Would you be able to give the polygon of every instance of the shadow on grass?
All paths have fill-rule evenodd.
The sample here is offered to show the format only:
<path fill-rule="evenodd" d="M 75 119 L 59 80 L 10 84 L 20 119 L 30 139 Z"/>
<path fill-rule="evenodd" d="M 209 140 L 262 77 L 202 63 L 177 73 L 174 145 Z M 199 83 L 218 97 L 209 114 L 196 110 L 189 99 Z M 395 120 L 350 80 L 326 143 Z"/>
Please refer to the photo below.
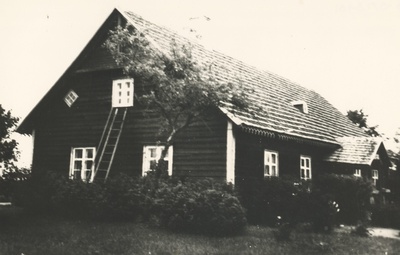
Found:
<path fill-rule="evenodd" d="M 141 223 L 124 221 L 101 222 L 78 220 L 67 220 L 50 215 L 38 214 L 27 214 L 23 209 L 11 206 L 6 207 L 2 206 L 0 210 L 0 255 L 23 254 L 33 255 L 38 254 L 56 254 L 61 255 L 74 254 L 148 254 L 176 255 L 185 254 L 219 254 L 257 255 L 266 254 L 386 254 L 400 254 L 400 241 L 382 238 L 368 238 L 356 237 L 344 232 L 338 232 L 331 234 L 318 234 L 300 229 L 294 229 L 290 241 L 278 242 L 274 234 L 277 229 L 258 226 L 249 226 L 245 234 L 233 237 L 213 237 L 180 233 L 174 233 Z"/>

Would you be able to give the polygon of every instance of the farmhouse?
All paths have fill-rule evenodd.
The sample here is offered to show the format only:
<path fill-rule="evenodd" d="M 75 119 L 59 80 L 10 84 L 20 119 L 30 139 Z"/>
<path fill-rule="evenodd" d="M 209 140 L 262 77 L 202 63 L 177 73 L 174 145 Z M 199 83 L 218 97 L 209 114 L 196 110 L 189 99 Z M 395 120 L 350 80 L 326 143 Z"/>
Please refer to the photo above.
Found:
<path fill-rule="evenodd" d="M 210 50 L 167 29 L 144 20 L 136 14 L 115 9 L 101 26 L 82 52 L 20 125 L 17 132 L 33 135 L 34 143 L 32 170 L 34 174 L 49 171 L 59 171 L 75 179 L 92 180 L 95 173 L 103 171 L 103 178 L 121 172 L 139 176 L 145 174 L 159 157 L 162 148 L 159 116 L 136 102 L 134 96 L 144 84 L 139 77 L 126 77 L 109 52 L 102 46 L 110 31 L 118 25 L 127 23 L 143 33 L 152 47 L 162 53 L 169 50 L 171 40 L 192 44 L 192 54 L 198 59 L 212 61 L 221 80 L 232 82 L 239 80 L 252 91 L 248 96 L 253 113 L 225 107 L 214 108 L 206 117 L 182 131 L 171 146 L 165 159 L 168 163 L 168 172 L 172 175 L 194 177 L 212 177 L 238 184 L 246 179 L 290 175 L 303 179 L 311 179 L 321 173 L 334 172 L 366 177 L 374 181 L 379 189 L 383 188 L 389 165 L 389 160 L 382 141 L 368 136 L 320 95 L 276 74 L 260 70 L 216 51 Z"/>

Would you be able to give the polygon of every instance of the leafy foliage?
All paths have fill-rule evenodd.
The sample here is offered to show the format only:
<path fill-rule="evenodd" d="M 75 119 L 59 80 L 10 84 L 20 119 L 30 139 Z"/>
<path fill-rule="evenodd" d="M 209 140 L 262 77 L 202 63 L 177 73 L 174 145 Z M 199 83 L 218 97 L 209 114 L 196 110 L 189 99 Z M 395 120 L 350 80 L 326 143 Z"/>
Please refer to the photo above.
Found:
<path fill-rule="evenodd" d="M 368 115 L 365 114 L 362 109 L 360 110 L 351 110 L 347 111 L 347 117 L 355 124 L 356 124 L 361 128 L 369 135 L 375 137 L 380 136 L 380 133 L 377 131 L 377 127 L 379 126 L 371 126 L 367 125 L 367 119 Z"/>
<path fill-rule="evenodd" d="M 156 218 L 161 226 L 174 230 L 214 235 L 230 235 L 240 233 L 243 231 L 246 224 L 246 219 L 244 210 L 239 201 L 232 193 L 228 186 L 217 183 L 209 178 L 205 180 L 188 180 L 184 182 L 169 181 L 165 181 L 161 184 L 154 197 L 154 201 L 152 213 Z"/>
<path fill-rule="evenodd" d="M 13 130 L 16 126 L 19 119 L 15 117 L 12 116 L 10 111 L 6 111 L 0 104 L 0 162 L 3 162 L 7 163 L 11 160 L 15 160 L 16 158 L 17 150 L 17 142 L 13 139 L 10 138 L 10 135 Z"/>
<path fill-rule="evenodd" d="M 280 226 L 289 225 L 279 230 L 277 238 L 281 238 L 285 239 L 286 234 L 290 234 L 290 228 L 299 223 L 311 223 L 315 231 L 323 232 L 331 232 L 338 223 L 356 224 L 359 222 L 364 222 L 368 216 L 369 204 L 368 202 L 371 195 L 372 189 L 371 183 L 364 181 L 363 179 L 350 176 L 326 175 L 321 175 L 310 182 L 306 182 L 290 178 L 283 177 L 277 178 L 269 178 L 262 180 L 248 180 L 239 186 L 240 199 L 247 211 L 247 217 L 249 221 L 254 224 L 263 224 L 274 226 L 277 224 Z"/>
<path fill-rule="evenodd" d="M 282 223 L 288 223 L 293 224 L 306 221 L 309 219 L 308 210 L 309 200 L 308 183 L 302 183 L 298 180 L 291 178 L 284 178 L 273 177 L 262 180 L 256 179 L 250 179 L 239 185 L 239 192 L 241 200 L 247 211 L 247 216 L 250 223 L 257 224 L 265 224 L 270 226 L 274 226 L 277 224 L 277 220 Z"/>
<path fill-rule="evenodd" d="M 122 220 L 129 221 L 140 219 L 144 221 L 150 221 L 162 227 L 178 231 L 217 235 L 228 235 L 240 233 L 246 225 L 246 219 L 244 210 L 239 201 L 234 194 L 231 186 L 208 179 L 204 180 L 189 180 L 183 181 L 172 178 L 158 179 L 152 174 L 142 178 L 136 178 L 125 175 L 114 176 L 106 183 L 87 183 L 69 179 L 58 174 L 53 173 L 40 177 L 34 176 L 19 183 L 12 194 L 16 205 L 24 207 L 30 212 L 41 213 L 55 213 L 64 217 L 76 219 L 116 221 Z"/>
<path fill-rule="evenodd" d="M 30 170 L 24 168 L 20 169 L 15 166 L 12 165 L 8 167 L 8 168 L 3 174 L 0 178 L 0 195 L 4 196 L 4 198 L 9 202 L 17 186 L 26 181 L 30 178 L 30 174 L 31 174 Z"/>
<path fill-rule="evenodd" d="M 146 31 L 139 31 L 128 25 L 124 27 L 117 27 L 114 31 L 110 31 L 110 35 L 104 45 L 109 50 L 119 66 L 123 69 L 126 74 L 140 81 L 142 85 L 141 91 L 134 94 L 140 104 L 159 113 L 162 118 L 161 132 L 165 135 L 165 147 L 159 159 L 163 159 L 167 152 L 168 148 L 173 142 L 177 134 L 195 122 L 203 118 L 208 111 L 227 104 L 231 107 L 242 109 L 248 108 L 246 97 L 246 88 L 239 83 L 235 84 L 222 82 L 216 77 L 213 63 L 201 61 L 195 58 L 192 52 L 192 45 L 188 42 L 171 41 L 169 52 L 162 52 L 149 42 L 145 35 Z"/>
<path fill-rule="evenodd" d="M 356 224 L 359 222 L 364 222 L 368 219 L 369 205 L 369 200 L 372 194 L 372 184 L 363 179 L 352 176 L 342 175 L 329 174 L 325 175 L 322 175 L 315 179 L 313 183 L 313 192 L 321 195 L 318 196 L 325 196 L 326 200 L 335 201 L 338 205 L 340 209 L 337 216 L 339 222 L 350 224 Z"/>
<path fill-rule="evenodd" d="M 400 205 L 397 203 L 393 203 L 395 204 L 390 204 L 373 208 L 372 211 L 371 220 L 371 224 L 375 226 L 390 228 L 400 229 Z"/>

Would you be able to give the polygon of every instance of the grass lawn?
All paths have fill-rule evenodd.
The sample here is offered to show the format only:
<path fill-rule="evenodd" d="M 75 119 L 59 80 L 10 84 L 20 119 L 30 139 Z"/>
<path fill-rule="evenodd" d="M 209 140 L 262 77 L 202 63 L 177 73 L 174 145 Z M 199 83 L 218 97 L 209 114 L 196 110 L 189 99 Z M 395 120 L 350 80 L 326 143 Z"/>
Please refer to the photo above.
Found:
<path fill-rule="evenodd" d="M 177 234 L 151 227 L 141 223 L 116 222 L 112 223 L 101 223 L 60 219 L 53 217 L 37 217 L 25 215 L 19 208 L 0 206 L 0 255 L 14 254 L 23 254 L 27 255 L 40 254 L 139 254 L 178 254 L 227 254 L 345 254 L 400 254 L 400 240 L 377 237 L 364 238 L 353 236 L 345 232 L 339 232 L 329 235 L 312 233 L 304 231 L 294 231 L 292 241 L 286 242 L 277 242 L 274 237 L 274 229 L 265 227 L 249 226 L 246 233 L 240 236 L 230 237 L 211 237 L 183 234 Z"/>

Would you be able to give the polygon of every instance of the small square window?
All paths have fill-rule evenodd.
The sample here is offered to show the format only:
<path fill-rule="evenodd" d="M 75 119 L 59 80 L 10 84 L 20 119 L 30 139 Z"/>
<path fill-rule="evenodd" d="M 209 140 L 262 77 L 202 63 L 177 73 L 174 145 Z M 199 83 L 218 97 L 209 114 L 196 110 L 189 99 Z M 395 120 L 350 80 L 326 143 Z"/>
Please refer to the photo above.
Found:
<path fill-rule="evenodd" d="M 142 176 L 146 175 L 147 172 L 151 170 L 155 170 L 156 167 L 164 146 L 144 146 L 143 151 L 143 161 Z M 172 176 L 172 158 L 173 148 L 174 147 L 170 146 L 164 159 L 168 166 L 168 174 Z"/>
<path fill-rule="evenodd" d="M 74 102 L 78 99 L 78 95 L 72 90 L 70 90 L 64 98 L 65 103 L 70 107 L 71 107 Z"/>
<path fill-rule="evenodd" d="M 361 177 L 362 176 L 361 171 L 361 169 L 355 169 L 354 174 L 354 176 L 359 177 Z"/>

